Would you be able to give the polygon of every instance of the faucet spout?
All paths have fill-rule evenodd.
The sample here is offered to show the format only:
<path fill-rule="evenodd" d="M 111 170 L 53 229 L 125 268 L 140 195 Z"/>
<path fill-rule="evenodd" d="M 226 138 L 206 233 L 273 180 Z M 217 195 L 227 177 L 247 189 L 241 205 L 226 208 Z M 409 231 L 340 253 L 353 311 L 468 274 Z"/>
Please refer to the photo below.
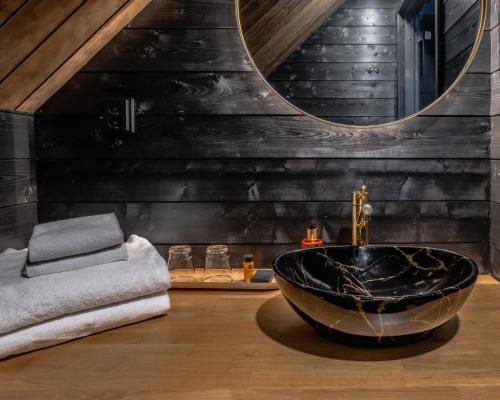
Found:
<path fill-rule="evenodd" d="M 368 230 L 369 222 L 373 213 L 373 207 L 368 202 L 368 193 L 365 185 L 362 185 L 359 191 L 352 192 L 352 246 L 364 246 L 368 245 Z"/>

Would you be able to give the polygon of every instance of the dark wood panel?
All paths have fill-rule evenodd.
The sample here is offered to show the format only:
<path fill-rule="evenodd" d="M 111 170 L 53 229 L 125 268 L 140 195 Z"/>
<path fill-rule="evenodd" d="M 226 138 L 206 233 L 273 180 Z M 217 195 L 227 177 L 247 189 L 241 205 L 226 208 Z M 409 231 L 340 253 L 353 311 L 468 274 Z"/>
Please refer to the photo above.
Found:
<path fill-rule="evenodd" d="M 500 279 L 500 212 L 499 208 L 500 196 L 500 160 L 500 116 L 498 115 L 500 112 L 499 80 L 498 64 L 499 56 L 498 43 L 499 31 L 497 25 L 493 30 L 491 36 L 491 48 L 492 90 L 492 98 L 491 111 L 492 115 L 491 122 L 491 159 L 491 184 L 490 223 L 490 269 L 492 274 L 498 279 Z M 498 1 L 492 2 L 495 6 L 495 14 L 494 21 L 498 23 Z"/>
<path fill-rule="evenodd" d="M 37 198 L 36 190 L 37 190 L 35 170 L 35 162 L 30 160 L 22 159 L 24 160 L 0 160 L 0 207 L 35 202 Z"/>
<path fill-rule="evenodd" d="M 500 279 L 500 248 L 494 245 L 490 245 L 490 257 L 491 273 L 498 279 Z"/>
<path fill-rule="evenodd" d="M 472 8 L 467 11 L 460 20 L 447 31 L 444 38 L 444 54 L 445 62 L 448 62 L 466 49 L 474 44 L 477 34 L 480 18 L 480 14 L 481 10 L 479 1 Z"/>
<path fill-rule="evenodd" d="M 469 69 L 468 72 L 475 73 L 488 73 L 492 71 L 491 66 L 491 56 L 492 50 L 490 45 L 491 43 L 490 38 L 491 36 L 490 31 L 484 31 L 482 39 L 478 51 L 475 56 Z"/>
<path fill-rule="evenodd" d="M 272 82 L 273 87 L 283 96 L 287 99 L 318 99 L 318 103 L 324 99 L 333 98 L 352 99 L 356 98 L 361 99 L 397 99 L 397 81 L 351 81 L 347 80 L 339 81 L 312 81 L 308 80 L 304 81 L 291 81 L 282 81 Z"/>
<path fill-rule="evenodd" d="M 301 109 L 315 116 L 321 117 L 348 116 L 359 116 L 363 117 L 370 116 L 397 116 L 397 99 L 353 99 L 349 98 L 327 99 L 323 98 L 321 99 L 290 99 L 292 103 Z"/>
<path fill-rule="evenodd" d="M 491 209 L 491 213 L 490 217 L 491 221 L 490 234 L 490 240 L 493 245 L 500 247 L 500 204 L 495 202 L 491 202 L 490 205 Z"/>
<path fill-rule="evenodd" d="M 268 88 L 257 73 L 165 73 L 164 74 L 144 73 L 132 77 L 126 73 L 79 73 L 40 109 L 46 114 L 95 114 L 100 112 L 102 105 L 97 99 L 109 97 L 135 97 L 142 114 L 230 114 L 295 115 L 299 112 L 288 105 Z M 490 74 L 467 74 L 461 83 L 445 98 L 430 110 L 425 113 L 428 115 L 490 115 Z M 79 97 L 79 102 L 69 102 L 65 99 Z M 394 115 L 390 114 L 368 114 L 370 115 Z"/>
<path fill-rule="evenodd" d="M 433 107 L 421 115 L 436 115 L 440 116 L 445 115 L 483 115 L 485 116 L 490 114 L 491 88 L 491 79 L 490 74 L 477 74 L 467 73 L 462 80 L 447 96 L 442 99 Z"/>
<path fill-rule="evenodd" d="M 492 159 L 500 159 L 500 116 L 498 115 L 494 115 L 491 119 L 491 154 L 490 154 Z"/>
<path fill-rule="evenodd" d="M 375 27 L 371 26 L 357 27 L 347 27 L 341 26 L 339 27 L 321 27 L 305 40 L 304 43 L 317 45 L 326 44 L 333 44 L 337 45 L 342 44 L 363 44 L 367 45 L 384 44 L 396 44 L 396 27 Z"/>
<path fill-rule="evenodd" d="M 492 160 L 491 163 L 491 199 L 493 202 L 500 203 L 500 160 Z"/>
<path fill-rule="evenodd" d="M 500 27 L 497 25 L 489 32 L 491 57 L 491 72 L 497 71 L 500 67 Z"/>
<path fill-rule="evenodd" d="M 32 147 L 34 136 L 34 115 L 11 112 L 0 110 L 0 159 L 29 158 L 34 150 Z"/>
<path fill-rule="evenodd" d="M 396 9 L 368 8 L 357 9 L 349 8 L 341 8 L 330 17 L 322 26 L 396 26 Z M 349 2 L 345 6 L 350 7 Z"/>
<path fill-rule="evenodd" d="M 123 73 L 79 73 L 40 109 L 44 114 L 95 114 L 101 112 L 102 104 L 97 100 L 112 97 L 135 97 L 140 113 L 149 114 L 274 114 L 296 115 L 300 114 L 271 91 L 262 79 L 257 73 L 185 73 L 164 74 L 150 73 L 133 74 Z M 78 98 L 78 101 L 67 101 L 68 98 Z"/>
<path fill-rule="evenodd" d="M 466 62 L 470 56 L 472 50 L 472 46 L 470 46 L 448 62 L 445 66 L 444 73 L 445 87 L 447 88 L 451 86 L 458 77 L 462 71 Z"/>
<path fill-rule="evenodd" d="M 304 228 L 308 222 L 316 222 L 323 226 L 322 236 L 327 242 L 346 243 L 350 241 L 351 202 L 347 202 L 253 203 L 209 203 L 43 203 L 40 208 L 40 220 L 45 221 L 106 212 L 115 212 L 126 234 L 134 233 L 146 237 L 154 243 L 181 243 L 202 244 L 219 242 L 232 244 L 255 243 L 298 243 L 304 236 Z M 489 209 L 487 201 L 419 202 L 401 201 L 397 202 L 374 202 L 374 217 L 372 221 L 371 242 L 389 243 L 400 242 L 410 243 L 433 242 L 489 242 Z"/>
<path fill-rule="evenodd" d="M 500 115 L 500 70 L 491 74 L 491 115 L 494 116 Z"/>
<path fill-rule="evenodd" d="M 136 29 L 126 30 L 53 98 L 37 119 L 42 219 L 46 220 L 115 210 L 129 233 L 141 233 L 159 245 L 164 255 L 169 244 L 194 243 L 195 259 L 201 263 L 206 243 L 229 243 L 237 267 L 243 253 L 252 252 L 268 266 L 274 256 L 299 244 L 308 221 L 323 223 L 326 242 L 349 242 L 350 191 L 364 180 L 369 184 L 376 215 L 372 223 L 372 243 L 430 243 L 488 261 L 489 243 L 489 148 L 490 142 L 489 97 L 490 47 L 484 42 L 465 82 L 427 116 L 384 128 L 355 129 L 334 126 L 301 116 L 271 93 L 247 62 L 235 28 L 233 0 L 157 0 L 130 24 Z M 344 64 L 290 63 L 276 74 L 282 79 L 301 80 L 300 75 L 314 68 L 316 80 L 364 80 L 396 80 L 396 63 L 383 63 L 380 75 L 367 78 L 368 64 L 356 61 Z M 140 105 L 136 135 L 104 132 L 99 119 L 101 98 L 133 96 Z M 395 26 L 393 0 L 348 0 L 350 17 L 364 13 L 367 6 L 376 9 L 380 26 Z M 343 32 L 372 32 L 370 20 L 336 19 L 351 27 Z"/>
<path fill-rule="evenodd" d="M 151 4 L 136 17 L 128 26 L 138 28 L 232 28 L 236 27 L 235 13 L 234 8 L 234 0 L 153 0 Z"/>
<path fill-rule="evenodd" d="M 35 161 L 29 159 L 34 157 L 34 120 L 33 115 L 0 110 L 0 252 L 9 247 L 19 248 L 25 247 L 30 236 L 33 227 L 37 220 L 37 208 L 36 203 L 37 197 L 36 188 Z"/>
<path fill-rule="evenodd" d="M 146 29 L 124 29 L 83 68 L 84 71 L 223 71 L 253 71 L 252 66 L 241 44 L 241 40 L 237 29 L 172 29 L 168 30 Z"/>
<path fill-rule="evenodd" d="M 8 248 L 13 248 L 20 249 L 26 247 L 34 226 L 37 222 L 37 207 L 36 203 L 31 203 L 29 204 L 0 208 L 0 252 Z"/>
<path fill-rule="evenodd" d="M 344 5 L 344 7 L 353 8 L 363 8 L 361 9 L 370 8 L 399 8 L 401 4 L 401 0 L 347 0 Z"/>
<path fill-rule="evenodd" d="M 397 50 L 396 45 L 371 45 L 367 44 L 339 45 L 313 45 L 305 44 L 287 58 L 286 62 L 364 62 L 368 63 L 379 62 L 397 62 Z"/>
<path fill-rule="evenodd" d="M 487 17 L 486 29 L 492 29 L 498 25 L 499 19 L 499 12 L 500 4 L 498 0 L 491 0 L 488 5 L 487 14 L 488 19 Z"/>
<path fill-rule="evenodd" d="M 371 201 L 390 200 L 489 200 L 490 160 L 367 160 L 347 159 L 338 160 L 296 159 L 253 159 L 247 160 L 231 159 L 226 160 L 131 160 L 114 161 L 82 160 L 43 161 L 38 164 L 40 195 L 44 201 L 126 201 L 349 201 L 353 190 L 365 182 L 369 187 Z"/>
<path fill-rule="evenodd" d="M 444 25 L 445 32 L 449 30 L 452 26 L 456 24 L 459 19 L 475 4 L 478 3 L 478 0 L 456 0 L 454 1 L 449 1 L 445 3 L 444 12 Z"/>
<path fill-rule="evenodd" d="M 274 259 L 278 256 L 288 251 L 295 250 L 301 246 L 297 243 L 291 244 L 255 244 L 229 245 L 230 259 L 232 268 L 238 268 L 242 267 L 242 259 L 245 254 L 254 254 L 256 268 L 271 268 Z M 463 254 L 475 260 L 478 264 L 482 273 L 487 271 L 489 263 L 489 243 L 429 243 L 429 247 L 449 250 Z M 203 267 L 207 245 L 192 245 L 193 264 L 198 267 Z M 168 259 L 168 249 L 170 245 L 165 244 L 161 245 L 155 245 L 162 256 Z M 421 246 L 427 246 L 424 242 Z M 498 271 L 500 274 L 500 267 Z"/>
<path fill-rule="evenodd" d="M 340 124 L 351 126 L 367 126 L 384 124 L 398 120 L 397 114 L 392 116 L 368 116 L 358 117 L 354 116 L 330 117 L 322 117 L 324 120 Z"/>
<path fill-rule="evenodd" d="M 39 158 L 140 158 L 212 158 L 257 157 L 288 158 L 292 157 L 343 158 L 489 158 L 490 134 L 490 117 L 456 117 L 430 118 L 420 117 L 404 123 L 380 128 L 358 129 L 335 127 L 303 117 L 225 117 L 221 116 L 205 117 L 141 117 L 138 121 L 138 132 L 134 135 L 107 135 L 101 130 L 99 117 L 47 117 L 37 116 L 37 137 Z"/>
<path fill-rule="evenodd" d="M 372 63 L 290 63 L 286 62 L 281 64 L 277 70 L 272 73 L 272 82 L 283 80 L 325 80 L 329 81 L 340 80 L 397 80 L 397 63 L 380 63 L 381 69 L 379 74 L 369 73 L 368 69 Z"/>
<path fill-rule="evenodd" d="M 337 21 L 339 26 L 323 26 L 313 33 L 309 39 L 288 57 L 278 74 L 278 80 L 274 81 L 274 74 L 269 75 L 269 80 L 279 93 L 299 108 L 313 115 L 332 120 L 336 118 L 359 125 L 373 119 L 382 123 L 393 121 L 397 115 L 396 44 L 396 26 L 350 26 L 350 20 L 346 18 L 341 22 Z M 288 81 L 284 80 L 283 71 L 298 63 L 303 72 L 305 67 L 324 77 L 336 75 L 333 71 L 326 73 L 324 63 L 344 73 L 358 74 L 358 78 L 369 78 L 366 80 L 333 78 L 333 80 L 313 80 L 305 76 L 299 81 L 296 75 L 287 73 Z M 368 19 L 375 14 L 385 15 L 389 13 L 396 14 L 394 9 L 342 9 L 337 12 L 343 15 L 355 15 L 356 17 Z M 386 80 L 376 73 L 370 74 L 370 65 L 375 62 L 381 64 L 386 76 L 385 66 L 390 65 L 389 73 L 393 75 L 392 80 Z M 360 68 L 365 68 L 364 73 L 360 75 Z M 344 6 L 348 7 L 350 3 L 344 2 Z"/>

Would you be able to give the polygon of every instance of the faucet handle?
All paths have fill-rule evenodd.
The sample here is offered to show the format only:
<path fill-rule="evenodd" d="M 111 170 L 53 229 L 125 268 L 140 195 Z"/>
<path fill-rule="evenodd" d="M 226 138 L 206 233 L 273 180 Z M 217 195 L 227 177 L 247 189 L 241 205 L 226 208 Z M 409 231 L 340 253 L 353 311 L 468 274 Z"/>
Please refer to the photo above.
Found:
<path fill-rule="evenodd" d="M 373 207 L 369 204 L 367 203 L 362 206 L 362 212 L 363 216 L 367 217 L 371 217 L 371 216 L 373 213 Z"/>

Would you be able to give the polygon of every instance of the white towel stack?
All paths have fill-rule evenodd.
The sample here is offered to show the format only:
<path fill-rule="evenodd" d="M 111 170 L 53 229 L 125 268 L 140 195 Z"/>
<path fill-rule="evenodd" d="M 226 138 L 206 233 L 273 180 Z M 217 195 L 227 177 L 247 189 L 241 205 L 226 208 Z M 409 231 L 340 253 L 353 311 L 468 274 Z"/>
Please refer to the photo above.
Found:
<path fill-rule="evenodd" d="M 127 260 L 74 269 L 70 268 L 62 272 L 45 274 L 31 278 L 24 277 L 29 250 L 15 250 L 9 249 L 0 254 L 0 358 L 6 357 L 68 341 L 77 338 L 165 314 L 171 308 L 167 292 L 170 285 L 170 278 L 165 261 L 151 244 L 145 239 L 132 235 L 124 245 L 128 254 Z"/>

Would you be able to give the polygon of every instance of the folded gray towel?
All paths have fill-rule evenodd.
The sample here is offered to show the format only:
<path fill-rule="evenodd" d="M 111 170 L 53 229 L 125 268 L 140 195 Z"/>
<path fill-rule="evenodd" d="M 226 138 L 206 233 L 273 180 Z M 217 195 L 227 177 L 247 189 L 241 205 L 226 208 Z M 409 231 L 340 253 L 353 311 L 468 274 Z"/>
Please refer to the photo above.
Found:
<path fill-rule="evenodd" d="M 170 277 L 165 261 L 151 244 L 145 239 L 132 235 L 126 243 L 129 256 L 128 261 L 123 261 L 56 274 L 45 275 L 28 279 L 21 276 L 22 267 L 17 270 L 16 277 L 12 273 L 7 278 L 9 284 L 0 284 L 0 335 L 23 328 L 61 316 L 110 304 L 116 303 L 167 290 L 170 285 Z M 5 278 L 0 277 L 0 282 Z"/>
<path fill-rule="evenodd" d="M 79 255 L 96 251 L 121 244 L 125 241 L 118 221 L 114 213 L 100 215 L 90 216 L 70 219 L 46 223 L 35 226 L 32 237 L 29 242 L 28 251 L 30 262 L 38 262 Z"/>
<path fill-rule="evenodd" d="M 75 270 L 114 262 L 127 260 L 128 256 L 127 248 L 125 244 L 121 244 L 107 249 L 75 256 L 62 258 L 54 260 L 34 263 L 27 263 L 26 268 L 24 268 L 23 275 L 30 278 L 32 277 Z"/>

